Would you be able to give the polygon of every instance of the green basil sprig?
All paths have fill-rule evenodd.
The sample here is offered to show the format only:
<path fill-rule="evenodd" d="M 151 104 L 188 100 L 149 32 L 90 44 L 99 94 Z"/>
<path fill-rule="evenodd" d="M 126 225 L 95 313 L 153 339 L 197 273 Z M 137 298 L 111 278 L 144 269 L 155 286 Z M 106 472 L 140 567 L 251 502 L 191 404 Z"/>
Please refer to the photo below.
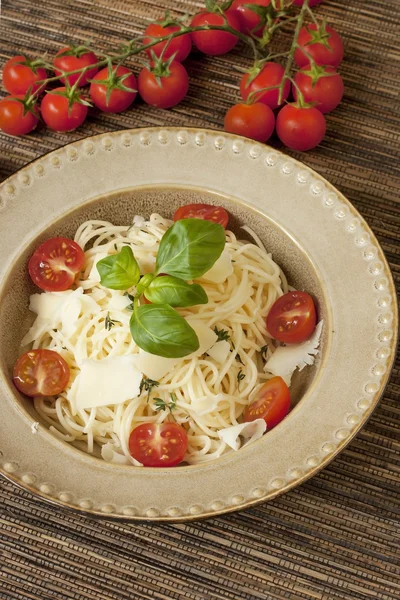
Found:
<path fill-rule="evenodd" d="M 124 246 L 120 253 L 107 257 L 97 263 L 102 285 L 115 290 L 127 290 L 136 285 L 134 296 L 133 311 L 130 321 L 131 335 L 138 346 L 149 353 L 169 358 L 181 358 L 199 349 L 199 340 L 194 330 L 188 323 L 173 307 L 186 307 L 208 303 L 207 294 L 199 284 L 190 284 L 185 280 L 191 280 L 201 276 L 213 266 L 221 254 L 225 246 L 225 231 L 221 225 L 201 219 L 185 219 L 176 222 L 164 235 L 161 240 L 156 262 L 156 272 L 141 277 L 139 268 L 130 246 Z M 139 300 L 143 293 L 152 304 L 139 306 Z"/>
<path fill-rule="evenodd" d="M 109 256 L 97 262 L 97 269 L 101 279 L 100 283 L 105 287 L 116 290 L 126 290 L 137 284 L 141 276 L 139 266 L 133 254 L 132 249 L 128 246 L 124 246 L 118 254 Z"/>
<path fill-rule="evenodd" d="M 195 332 L 185 319 L 172 308 L 168 305 L 164 304 L 158 305 L 152 304 L 137 307 L 133 313 L 130 320 L 130 328 L 133 339 L 139 347 L 152 354 L 168 358 L 181 358 L 199 349 L 199 341 Z"/>
<path fill-rule="evenodd" d="M 207 303 L 208 299 L 207 295 L 203 288 L 198 284 L 190 284 L 179 278 L 167 275 L 163 277 L 155 277 L 145 291 L 145 296 L 152 304 L 167 304 L 173 307 L 179 307 L 183 308 Z"/>
<path fill-rule="evenodd" d="M 156 262 L 156 274 L 165 273 L 185 280 L 199 278 L 212 267 L 221 254 L 225 246 L 225 229 L 220 225 L 206 220 L 196 219 L 184 219 L 176 222 L 164 235 L 161 240 Z"/>

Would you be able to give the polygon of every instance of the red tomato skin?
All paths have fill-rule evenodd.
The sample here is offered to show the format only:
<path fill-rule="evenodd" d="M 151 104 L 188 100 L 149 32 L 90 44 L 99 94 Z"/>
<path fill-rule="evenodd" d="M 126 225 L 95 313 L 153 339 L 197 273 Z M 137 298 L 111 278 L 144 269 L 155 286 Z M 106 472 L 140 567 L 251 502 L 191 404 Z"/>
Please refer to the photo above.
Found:
<path fill-rule="evenodd" d="M 284 73 L 284 69 L 282 65 L 272 62 L 267 62 L 262 68 L 259 74 L 248 84 L 249 77 L 249 73 L 245 73 L 242 78 L 240 84 L 240 91 L 242 98 L 246 101 L 251 92 L 256 92 L 264 88 L 278 85 L 281 83 Z M 262 102 L 274 110 L 278 107 L 279 91 L 278 89 L 263 91 L 253 97 L 255 102 Z M 288 98 L 290 91 L 290 83 L 288 79 L 285 83 L 282 98 L 282 104 Z"/>
<path fill-rule="evenodd" d="M 24 96 L 8 96 L 0 100 L 0 129 L 6 134 L 14 136 L 20 136 L 28 134 L 37 126 L 38 120 L 38 116 L 29 111 L 23 116 L 24 108 L 22 102 L 17 100 L 23 100 Z"/>
<path fill-rule="evenodd" d="M 193 42 L 198 49 L 205 54 L 215 56 L 224 54 L 230 51 L 237 44 L 238 40 L 237 36 L 228 32 L 213 30 L 215 31 L 198 31 L 191 34 Z M 191 23 L 191 27 L 196 27 L 208 25 L 224 25 L 225 21 L 223 15 L 202 11 L 193 17 Z M 239 31 L 241 29 L 239 18 L 234 10 L 227 10 L 225 13 L 226 20 L 231 27 Z"/>
<path fill-rule="evenodd" d="M 97 63 L 98 59 L 94 52 L 90 51 L 86 52 L 80 56 L 69 55 L 59 56 L 70 49 L 70 47 L 63 47 L 57 54 L 53 61 L 56 75 L 62 75 L 62 71 L 74 71 Z M 79 81 L 79 86 L 84 87 L 88 82 L 88 81 L 94 77 L 98 71 L 98 67 L 94 67 L 86 71 Z M 68 79 L 68 83 L 72 86 L 77 81 L 81 74 L 77 73 L 60 79 L 64 84 Z"/>
<path fill-rule="evenodd" d="M 310 43 L 312 40 L 312 32 L 317 32 L 317 25 L 313 23 L 301 29 L 298 38 L 298 47 L 294 54 L 294 59 L 297 66 L 301 68 L 310 64 L 309 58 L 303 53 L 302 48 L 313 57 L 316 64 L 326 66 L 338 67 L 343 58 L 344 52 L 343 42 L 339 34 L 331 26 L 326 26 L 326 31 L 329 35 L 327 42 L 331 48 L 328 48 L 321 43 Z"/>
<path fill-rule="evenodd" d="M 240 23 L 242 32 L 247 34 L 252 33 L 255 35 L 261 35 L 263 27 L 257 29 L 257 27 L 260 23 L 261 17 L 251 10 L 247 5 L 254 4 L 262 7 L 266 7 L 271 4 L 271 0 L 235 0 L 231 6 L 231 9 L 237 13 Z"/>
<path fill-rule="evenodd" d="M 276 131 L 279 138 L 289 149 L 300 151 L 306 151 L 315 147 L 323 140 L 326 130 L 326 122 L 324 117 L 318 109 L 313 107 L 309 108 L 303 108 L 297 107 L 291 104 L 287 104 L 279 111 L 276 121 Z"/>
<path fill-rule="evenodd" d="M 269 431 L 277 425 L 288 413 L 290 409 L 290 393 L 289 389 L 284 381 L 281 377 L 277 376 L 267 381 L 260 389 L 252 403 L 247 408 L 244 414 L 244 422 L 250 422 L 262 417 L 267 422 L 267 431 Z"/>
<path fill-rule="evenodd" d="M 268 331 L 273 338 L 283 343 L 290 344 L 297 344 L 307 341 L 315 330 L 317 317 L 314 303 L 311 297 L 308 293 L 301 291 L 293 291 L 285 294 L 276 300 L 268 313 L 266 321 Z"/>
<path fill-rule="evenodd" d="M 21 64 L 28 59 L 23 55 L 18 55 L 8 60 L 3 67 L 3 85 L 8 92 L 13 95 L 20 95 L 24 96 L 31 87 L 31 93 L 32 93 L 38 90 L 41 86 L 35 83 L 38 81 L 47 78 L 47 73 L 45 69 L 41 67 L 38 67 L 34 70 L 26 64 Z"/>
<path fill-rule="evenodd" d="M 140 462 L 146 467 L 172 467 L 178 465 L 183 459 L 187 449 L 188 441 L 186 432 L 183 427 L 173 422 L 166 422 L 161 424 L 149 423 L 143 423 L 133 429 L 129 439 L 129 449 L 131 456 Z M 176 441 L 173 445 L 168 446 L 168 436 L 170 432 Z M 160 446 L 164 442 L 166 446 Z M 166 453 L 172 450 L 171 454 Z"/>
<path fill-rule="evenodd" d="M 28 272 L 33 282 L 41 289 L 45 291 L 64 291 L 70 288 L 74 282 L 76 274 L 84 267 L 85 257 L 82 249 L 77 243 L 70 239 L 61 237 L 48 239 L 40 245 L 31 256 L 28 265 Z M 58 274 L 58 281 L 54 281 L 52 274 L 49 270 Z M 54 264 L 55 269 L 50 265 Z"/>
<path fill-rule="evenodd" d="M 56 95 L 49 92 L 44 97 L 41 103 L 41 111 L 43 120 L 50 129 L 60 132 L 66 132 L 74 130 L 80 126 L 85 121 L 88 111 L 88 107 L 82 104 L 75 102 L 69 111 L 68 100 L 65 96 Z M 60 87 L 53 90 L 65 92 L 66 87 Z"/>
<path fill-rule="evenodd" d="M 187 58 L 191 51 L 192 47 L 192 42 L 190 34 L 184 34 L 172 39 L 169 43 L 163 55 L 163 59 L 167 60 L 175 54 L 174 61 L 182 62 Z M 176 25 L 172 25 L 164 27 L 159 23 L 152 23 L 146 28 L 145 33 L 146 36 L 143 41 L 143 46 L 154 41 L 153 38 L 163 37 L 180 30 L 180 27 Z M 167 43 L 166 41 L 158 43 L 145 51 L 151 59 L 153 51 L 157 57 L 159 57 Z"/>
<path fill-rule="evenodd" d="M 185 97 L 188 91 L 189 85 L 189 78 L 185 67 L 180 63 L 173 60 L 169 67 L 170 72 L 170 76 L 164 76 L 160 78 L 161 86 L 157 81 L 156 76 L 146 67 L 141 70 L 138 79 L 138 84 L 139 92 L 142 98 L 147 104 L 160 108 L 170 108 L 181 102 Z"/>
<path fill-rule="evenodd" d="M 273 133 L 275 125 L 275 118 L 271 109 L 265 104 L 259 102 L 250 105 L 244 104 L 237 104 L 231 107 L 226 114 L 224 122 L 224 127 L 225 131 L 236 134 L 241 135 L 260 142 L 266 142 Z"/>
<path fill-rule="evenodd" d="M 108 66 L 97 73 L 90 84 L 89 93 L 94 105 L 104 112 L 111 113 L 118 113 L 127 109 L 134 101 L 138 93 L 117 89 L 113 89 L 111 93 L 107 104 L 107 86 L 100 83 L 109 77 Z M 137 80 L 133 73 L 127 68 L 123 66 L 119 66 L 115 72 L 116 76 L 122 76 L 129 73 L 127 78 L 123 80 L 123 85 L 132 89 L 137 89 Z"/>
<path fill-rule="evenodd" d="M 68 365 L 61 355 L 54 351 L 45 349 L 35 349 L 27 352 L 20 356 L 14 365 L 13 374 L 13 381 L 18 390 L 22 393 L 30 397 L 41 397 L 57 395 L 63 391 L 69 382 L 70 374 L 70 370 Z M 43 376 L 46 369 L 46 364 L 51 366 L 53 375 L 50 382 Z"/>
<path fill-rule="evenodd" d="M 313 86 L 311 76 L 306 74 L 308 67 L 305 67 L 296 73 L 294 80 L 302 93 L 306 103 L 316 103 L 315 106 L 321 113 L 325 114 L 334 110 L 342 100 L 344 92 L 344 85 L 341 76 L 337 73 L 333 67 L 326 67 L 326 72 L 332 75 L 321 76 Z M 298 95 L 296 87 L 293 84 L 293 95 L 296 100 Z"/>
<path fill-rule="evenodd" d="M 229 221 L 229 214 L 224 208 L 203 203 L 198 203 L 196 204 L 191 204 L 180 207 L 176 211 L 173 218 L 174 222 L 183 219 L 195 218 L 207 220 L 219 224 L 226 229 Z"/>
<path fill-rule="evenodd" d="M 309 0 L 309 7 L 313 7 L 321 3 L 324 0 Z M 304 4 L 304 0 L 292 0 L 294 5 L 300 7 Z"/>

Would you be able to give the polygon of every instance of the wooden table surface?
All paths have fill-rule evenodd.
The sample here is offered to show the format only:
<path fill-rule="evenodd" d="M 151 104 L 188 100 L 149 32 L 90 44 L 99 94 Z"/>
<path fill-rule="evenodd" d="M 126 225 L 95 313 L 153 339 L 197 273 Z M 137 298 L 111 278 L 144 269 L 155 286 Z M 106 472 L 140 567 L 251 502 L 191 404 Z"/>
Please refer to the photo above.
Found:
<path fill-rule="evenodd" d="M 400 598 L 399 541 L 399 416 L 400 378 L 398 361 L 381 403 L 370 420 L 352 443 L 324 470 L 297 489 L 269 503 L 207 521 L 172 525 L 130 524 L 86 517 L 48 505 L 3 479 L 0 483 L 0 599 L 28 600 L 218 599 L 361 600 L 393 600 Z M 327 137 L 318 148 L 302 155 L 287 151 L 326 177 L 350 199 L 375 232 L 387 256 L 397 283 L 400 279 L 400 158 L 399 147 L 400 121 L 399 0 L 326 0 L 318 9 L 344 37 L 346 54 L 341 69 L 346 88 L 344 102 L 329 116 Z M 0 32 L 0 66 L 11 56 L 22 52 L 32 56 L 46 52 L 51 56 L 66 42 L 92 40 L 94 47 L 105 50 L 142 32 L 149 21 L 160 16 L 166 7 L 178 14 L 192 13 L 202 5 L 198 1 L 116 0 L 2 0 Z M 224 114 L 237 96 L 239 74 L 233 67 L 249 65 L 249 58 L 240 46 L 227 56 L 206 59 L 195 53 L 187 62 L 191 81 L 189 95 L 182 104 L 169 111 L 155 110 L 140 103 L 121 115 L 94 114 L 85 125 L 72 134 L 61 134 L 42 129 L 27 137 L 16 139 L 0 134 L 0 180 L 42 154 L 83 136 L 129 127 L 159 125 L 188 125 L 222 128 Z M 270 143 L 279 148 L 277 139 Z"/>

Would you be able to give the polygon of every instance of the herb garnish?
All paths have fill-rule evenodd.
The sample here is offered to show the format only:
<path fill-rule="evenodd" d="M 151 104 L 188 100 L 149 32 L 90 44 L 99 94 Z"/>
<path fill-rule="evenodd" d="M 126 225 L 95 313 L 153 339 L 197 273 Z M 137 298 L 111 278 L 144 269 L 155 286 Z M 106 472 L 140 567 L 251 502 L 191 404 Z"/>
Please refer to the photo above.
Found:
<path fill-rule="evenodd" d="M 259 351 L 261 355 L 265 360 L 266 358 L 266 354 L 268 350 L 268 344 L 267 344 L 263 346 L 262 346 Z"/>
<path fill-rule="evenodd" d="M 215 335 L 216 334 L 218 338 L 217 342 L 218 341 L 229 341 L 230 339 L 230 335 L 228 331 L 223 329 L 219 330 L 218 329 L 216 325 L 214 328 Z"/>
<path fill-rule="evenodd" d="M 148 392 L 147 393 L 147 398 L 146 402 L 148 402 L 150 397 L 150 393 L 151 393 L 154 387 L 158 387 L 160 385 L 159 382 L 148 378 L 143 377 L 139 387 L 139 393 L 141 394 L 143 390 Z"/>
<path fill-rule="evenodd" d="M 111 319 L 110 314 L 109 312 L 108 312 L 105 319 L 105 329 L 109 331 L 111 330 L 111 328 L 117 324 L 121 324 L 121 322 L 116 320 Z"/>
<path fill-rule="evenodd" d="M 238 385 L 238 389 L 240 388 L 240 384 L 242 380 L 244 380 L 246 376 L 242 371 L 241 369 L 240 369 L 237 375 Z"/>
<path fill-rule="evenodd" d="M 244 366 L 244 363 L 241 358 L 239 353 L 237 353 L 235 357 L 236 362 L 237 361 Z"/>
<path fill-rule="evenodd" d="M 177 398 L 175 394 L 171 392 L 170 397 L 171 395 L 171 400 L 169 403 L 164 401 L 160 398 L 154 398 L 155 410 L 155 411 L 160 412 L 161 410 L 165 410 L 168 409 L 172 414 L 172 412 L 176 407 L 177 402 Z"/>

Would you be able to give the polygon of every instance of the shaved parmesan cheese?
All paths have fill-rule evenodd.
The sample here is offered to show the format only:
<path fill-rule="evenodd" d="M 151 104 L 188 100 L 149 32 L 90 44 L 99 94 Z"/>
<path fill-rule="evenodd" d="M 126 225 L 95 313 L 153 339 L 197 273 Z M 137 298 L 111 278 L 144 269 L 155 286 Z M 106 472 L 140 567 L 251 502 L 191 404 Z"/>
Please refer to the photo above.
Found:
<path fill-rule="evenodd" d="M 194 400 L 192 402 L 191 406 L 196 413 L 200 416 L 214 411 L 217 407 L 220 401 L 224 400 L 225 397 L 223 393 L 215 395 L 210 395 L 198 397 Z"/>
<path fill-rule="evenodd" d="M 120 404 L 139 395 L 140 383 L 142 379 L 142 373 L 138 371 L 134 364 L 134 356 L 130 355 L 102 359 L 98 361 L 88 359 L 84 359 L 80 366 L 80 372 L 77 378 L 76 403 L 77 409 L 88 409 L 103 406 Z"/>
<path fill-rule="evenodd" d="M 108 253 L 104 252 L 99 252 L 99 253 L 95 255 L 93 263 L 88 279 L 92 282 L 94 282 L 99 283 L 101 278 L 99 273 L 97 269 L 97 263 L 108 256 Z"/>
<path fill-rule="evenodd" d="M 141 349 L 135 357 L 135 364 L 138 369 L 151 379 L 158 381 L 176 365 L 183 360 L 188 360 L 200 356 L 208 351 L 215 343 L 218 338 L 214 331 L 202 323 L 186 319 L 198 336 L 200 346 L 198 350 L 182 358 L 166 358 L 149 353 Z"/>
<path fill-rule="evenodd" d="M 256 419 L 256 420 L 222 429 L 218 433 L 219 438 L 229 446 L 235 450 L 239 450 L 239 448 L 246 446 L 261 438 L 267 427 L 266 422 L 262 419 Z M 240 437 L 246 440 L 242 445 Z"/>
<path fill-rule="evenodd" d="M 34 294 L 30 296 L 30 302 L 29 309 L 38 315 L 38 317 L 51 321 L 54 315 L 65 301 L 72 293 L 71 289 L 63 292 L 46 292 L 38 294 Z"/>
<path fill-rule="evenodd" d="M 223 340 L 217 342 L 214 346 L 207 351 L 210 357 L 220 364 L 224 364 L 226 361 L 230 353 L 230 345 L 228 341 Z"/>
<path fill-rule="evenodd" d="M 216 283 L 221 283 L 225 281 L 233 272 L 233 267 L 231 257 L 228 251 L 224 250 L 221 255 L 215 263 L 212 268 L 203 275 L 201 279 L 211 282 Z"/>
<path fill-rule="evenodd" d="M 136 466 L 143 466 L 143 464 L 133 458 L 132 457 L 130 461 L 124 454 L 121 454 L 118 448 L 112 443 L 110 442 L 103 445 L 101 449 L 101 455 L 103 459 L 107 462 L 115 464 L 123 464 L 128 465 L 132 463 Z"/>
<path fill-rule="evenodd" d="M 144 217 L 139 215 L 135 215 L 133 219 L 133 225 L 140 227 L 142 227 L 144 224 L 145 226 L 146 221 Z"/>
<path fill-rule="evenodd" d="M 111 294 L 111 298 L 109 303 L 109 307 L 113 309 L 120 310 L 124 310 L 132 301 L 130 300 L 128 296 L 124 295 L 124 292 L 119 291 L 115 290 L 110 290 Z"/>
<path fill-rule="evenodd" d="M 318 353 L 318 349 L 323 323 L 321 320 L 317 325 L 315 330 L 310 339 L 303 343 L 278 347 L 264 366 L 264 371 L 283 378 L 287 385 L 290 385 L 291 378 L 293 373 L 297 368 L 301 371 L 305 366 L 314 364 L 315 357 Z"/>

